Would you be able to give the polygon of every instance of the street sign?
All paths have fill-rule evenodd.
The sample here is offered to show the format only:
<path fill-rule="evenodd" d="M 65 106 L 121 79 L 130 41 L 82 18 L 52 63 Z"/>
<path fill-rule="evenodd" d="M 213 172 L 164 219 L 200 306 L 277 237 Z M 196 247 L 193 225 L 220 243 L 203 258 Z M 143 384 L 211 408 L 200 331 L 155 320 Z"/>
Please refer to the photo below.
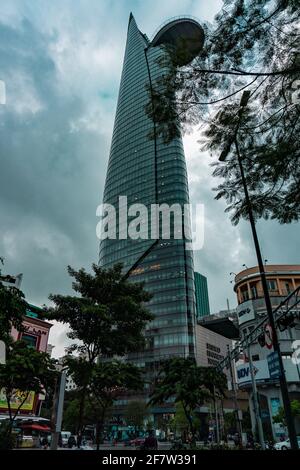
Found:
<path fill-rule="evenodd" d="M 270 378 L 273 379 L 279 379 L 280 377 L 280 368 L 278 352 L 276 351 L 271 353 L 267 356 Z"/>

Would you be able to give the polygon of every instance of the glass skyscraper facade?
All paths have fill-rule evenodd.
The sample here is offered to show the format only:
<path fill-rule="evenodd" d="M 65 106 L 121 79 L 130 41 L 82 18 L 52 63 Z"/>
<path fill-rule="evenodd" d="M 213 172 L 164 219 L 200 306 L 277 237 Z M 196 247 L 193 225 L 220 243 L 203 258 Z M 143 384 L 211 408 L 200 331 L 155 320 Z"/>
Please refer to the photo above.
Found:
<path fill-rule="evenodd" d="M 208 291 L 207 278 L 201 274 L 197 272 L 194 272 L 195 289 L 196 301 L 196 308 L 197 318 L 200 318 L 207 315 L 210 315 L 210 311 Z"/>
<path fill-rule="evenodd" d="M 177 138 L 166 144 L 155 133 L 156 125 L 146 114 L 145 107 L 149 100 L 149 91 L 164 69 L 157 63 L 158 58 L 167 53 L 161 46 L 167 42 L 172 43 L 180 37 L 194 38 L 195 52 L 203 46 L 203 31 L 195 20 L 183 18 L 171 21 L 159 30 L 151 42 L 138 28 L 134 18 L 130 15 L 126 47 L 105 186 L 103 202 L 111 204 L 116 208 L 117 222 L 119 218 L 119 196 L 127 196 L 127 207 L 139 203 L 144 204 L 150 212 L 151 204 L 178 204 L 182 207 L 189 202 L 187 173 L 183 146 L 181 138 Z M 122 262 L 124 266 L 124 273 L 129 273 L 129 279 L 135 282 L 144 281 L 146 290 L 154 295 L 147 305 L 156 318 L 146 327 L 146 350 L 130 356 L 130 360 L 143 368 L 151 369 L 158 362 L 168 357 L 179 356 L 186 357 L 195 355 L 194 327 L 196 315 L 193 258 L 192 250 L 186 250 L 186 240 L 170 238 L 144 239 L 142 234 L 150 228 L 150 216 L 149 225 L 141 228 L 141 237 L 133 240 L 124 236 L 127 221 L 121 218 L 117 226 L 117 239 L 105 239 L 101 241 L 99 262 L 102 267 L 109 267 L 118 262 Z M 148 138 L 151 131 L 155 138 Z"/>

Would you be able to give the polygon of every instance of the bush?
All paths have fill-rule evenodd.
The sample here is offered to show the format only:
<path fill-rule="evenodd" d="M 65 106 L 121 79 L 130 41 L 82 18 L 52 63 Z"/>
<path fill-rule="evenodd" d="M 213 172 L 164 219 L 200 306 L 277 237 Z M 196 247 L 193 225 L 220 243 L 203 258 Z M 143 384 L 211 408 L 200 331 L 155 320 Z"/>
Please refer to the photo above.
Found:
<path fill-rule="evenodd" d="M 9 426 L 8 424 L 4 424 L 0 426 L 0 450 L 8 450 L 13 449 L 16 445 L 16 435 L 11 432 L 9 432 Z"/>

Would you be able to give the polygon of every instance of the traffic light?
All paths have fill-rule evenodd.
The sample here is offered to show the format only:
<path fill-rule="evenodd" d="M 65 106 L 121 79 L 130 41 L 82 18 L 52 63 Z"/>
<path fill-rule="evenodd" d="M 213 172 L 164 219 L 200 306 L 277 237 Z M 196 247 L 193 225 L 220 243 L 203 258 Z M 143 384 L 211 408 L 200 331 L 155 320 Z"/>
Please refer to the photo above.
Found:
<path fill-rule="evenodd" d="M 293 313 L 289 313 L 282 318 L 277 321 L 277 323 L 278 327 L 281 332 L 286 330 L 289 326 L 291 328 L 296 326 L 295 319 Z"/>

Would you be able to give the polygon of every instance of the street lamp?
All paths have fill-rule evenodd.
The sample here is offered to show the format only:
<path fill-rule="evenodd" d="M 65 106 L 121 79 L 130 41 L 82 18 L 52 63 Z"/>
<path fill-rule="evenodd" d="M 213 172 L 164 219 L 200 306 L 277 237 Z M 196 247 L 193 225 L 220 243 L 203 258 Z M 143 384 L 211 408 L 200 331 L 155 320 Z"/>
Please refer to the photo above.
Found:
<path fill-rule="evenodd" d="M 256 230 L 252 207 L 247 185 L 240 152 L 238 140 L 238 133 L 242 118 L 244 109 L 247 104 L 251 94 L 250 90 L 243 91 L 243 93 L 240 103 L 240 107 L 238 113 L 239 119 L 234 133 L 228 141 L 219 158 L 219 161 L 224 162 L 226 159 L 233 144 L 235 148 L 244 191 L 246 204 L 257 258 L 263 290 L 269 324 L 273 334 L 273 347 L 274 351 L 277 355 L 279 366 L 279 379 L 286 420 L 291 446 L 291 448 L 297 450 L 298 446 L 296 431 L 291 410 L 291 406 L 288 392 L 288 388 L 285 374 L 281 352 L 271 304 L 263 262 L 258 238 Z"/>
<path fill-rule="evenodd" d="M 57 447 L 61 430 L 63 414 L 64 399 L 66 382 L 67 373 L 67 369 L 63 368 L 59 373 L 59 377 L 56 382 L 54 398 L 51 421 L 52 421 L 51 446 L 51 450 L 57 450 Z"/>

